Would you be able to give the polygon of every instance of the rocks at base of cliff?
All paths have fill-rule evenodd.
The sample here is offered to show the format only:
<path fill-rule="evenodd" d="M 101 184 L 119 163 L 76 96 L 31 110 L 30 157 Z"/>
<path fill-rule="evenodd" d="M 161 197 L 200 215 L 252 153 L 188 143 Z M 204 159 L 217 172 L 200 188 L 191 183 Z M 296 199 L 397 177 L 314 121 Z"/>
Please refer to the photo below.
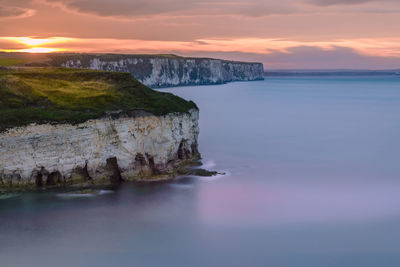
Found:
<path fill-rule="evenodd" d="M 198 110 L 193 109 L 188 113 L 174 113 L 161 116 L 148 115 L 135 117 L 107 118 L 93 120 L 77 125 L 31 125 L 19 128 L 14 128 L 0 134 L 0 187 L 7 188 L 31 188 L 78 184 L 97 184 L 118 183 L 123 181 L 148 180 L 157 180 L 169 178 L 178 175 L 177 170 L 182 167 L 194 164 L 200 157 L 197 147 L 197 140 L 199 132 L 198 123 Z"/>
<path fill-rule="evenodd" d="M 172 160 L 168 162 L 168 166 L 159 169 L 155 166 L 153 157 L 149 155 L 144 159 L 139 152 L 140 164 L 135 166 L 131 173 L 134 173 L 134 176 L 122 176 L 121 170 L 115 157 L 107 159 L 105 166 L 96 170 L 97 173 L 102 175 L 93 179 L 89 175 L 87 169 L 80 167 L 75 168 L 72 172 L 70 176 L 62 176 L 59 171 L 49 172 L 43 167 L 33 170 L 31 176 L 26 180 L 22 180 L 18 173 L 8 174 L 0 174 L 0 189 L 15 189 L 49 188 L 58 186 L 77 185 L 81 186 L 85 185 L 106 184 L 117 184 L 128 181 L 149 182 L 163 181 L 173 179 L 175 176 L 182 175 L 213 176 L 218 174 L 217 172 L 200 169 L 191 169 L 187 168 L 197 164 L 200 155 L 195 153 L 191 153 L 186 160 Z"/>

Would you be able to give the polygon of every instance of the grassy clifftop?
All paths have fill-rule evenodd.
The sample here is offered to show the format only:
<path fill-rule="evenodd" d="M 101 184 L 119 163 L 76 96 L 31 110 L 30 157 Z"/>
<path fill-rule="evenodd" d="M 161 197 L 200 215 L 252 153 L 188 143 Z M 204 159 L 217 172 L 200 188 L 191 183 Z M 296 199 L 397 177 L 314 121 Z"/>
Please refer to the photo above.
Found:
<path fill-rule="evenodd" d="M 184 57 L 172 54 L 123 54 L 97 53 L 12 53 L 0 52 L 0 66 L 8 66 L 12 65 L 25 66 L 36 66 L 49 67 L 53 66 L 57 67 L 69 60 L 79 60 L 84 67 L 88 66 L 91 60 L 95 58 L 101 58 L 102 61 L 108 62 L 123 60 L 129 58 L 137 58 L 147 60 L 154 58 L 167 59 L 196 60 L 216 60 L 212 58 L 202 57 Z M 256 62 L 247 62 L 227 60 L 221 60 L 225 62 L 245 64 L 261 64 Z"/>
<path fill-rule="evenodd" d="M 157 115 L 162 115 L 173 112 L 185 112 L 197 106 L 191 101 L 187 101 L 169 93 L 157 92 L 145 86 L 135 79 L 128 73 L 122 73 L 88 70 L 56 68 L 26 68 L 0 69 L 0 131 L 13 127 L 26 125 L 30 123 L 79 123 L 91 119 L 99 118 L 111 111 L 118 111 L 128 115 L 137 110 L 144 110 Z"/>

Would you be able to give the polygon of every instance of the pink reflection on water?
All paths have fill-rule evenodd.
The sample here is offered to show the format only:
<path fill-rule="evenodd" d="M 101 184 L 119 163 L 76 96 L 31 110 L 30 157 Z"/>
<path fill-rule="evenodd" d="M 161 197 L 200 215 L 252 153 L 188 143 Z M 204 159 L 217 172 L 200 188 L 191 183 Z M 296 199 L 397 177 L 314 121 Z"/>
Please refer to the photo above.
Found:
<path fill-rule="evenodd" d="M 382 182 L 366 182 L 362 184 L 343 181 L 337 182 L 328 182 L 308 181 L 304 183 L 278 183 L 274 182 L 241 184 L 237 183 L 223 184 L 210 186 L 206 185 L 199 191 L 198 208 L 198 214 L 201 221 L 207 224 L 231 224 L 235 225 L 252 224 L 271 224 L 328 223 L 336 224 L 369 220 L 382 220 L 392 217 L 400 216 L 400 197 L 398 193 L 400 188 L 400 182 L 396 181 Z"/>

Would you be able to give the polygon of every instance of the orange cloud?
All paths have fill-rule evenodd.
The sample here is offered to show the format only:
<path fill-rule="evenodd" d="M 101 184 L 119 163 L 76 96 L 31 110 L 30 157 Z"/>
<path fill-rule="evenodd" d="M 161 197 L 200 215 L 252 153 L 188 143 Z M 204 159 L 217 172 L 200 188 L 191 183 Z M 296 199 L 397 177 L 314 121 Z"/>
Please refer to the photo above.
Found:
<path fill-rule="evenodd" d="M 184 53 L 197 52 L 236 52 L 260 54 L 269 54 L 275 52 L 290 53 L 290 49 L 298 47 L 315 47 L 324 50 L 331 50 L 337 47 L 350 48 L 362 55 L 386 57 L 400 57 L 400 38 L 356 39 L 348 39 L 328 41 L 303 41 L 279 39 L 261 38 L 210 39 L 200 39 L 193 41 L 165 41 L 122 39 L 98 39 L 70 38 L 61 37 L 45 38 L 19 37 L 0 37 L 0 40 L 5 40 L 25 45 L 27 48 L 12 51 L 29 52 L 55 52 L 59 51 L 88 52 L 94 53 L 98 52 L 129 53 L 153 53 L 180 52 Z M 0 50 L 7 51 L 11 50 L 0 47 Z"/>

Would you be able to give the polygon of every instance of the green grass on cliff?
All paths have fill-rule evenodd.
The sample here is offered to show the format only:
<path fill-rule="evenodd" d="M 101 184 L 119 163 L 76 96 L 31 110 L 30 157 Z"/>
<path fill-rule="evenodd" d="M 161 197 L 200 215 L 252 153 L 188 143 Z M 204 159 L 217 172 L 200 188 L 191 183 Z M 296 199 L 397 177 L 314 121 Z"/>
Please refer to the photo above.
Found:
<path fill-rule="evenodd" d="M 56 68 L 30 68 L 0 69 L 0 131 L 13 127 L 26 125 L 30 123 L 70 123 L 74 124 L 104 116 L 110 111 L 120 111 L 125 114 L 130 114 L 136 110 L 144 110 L 157 115 L 162 115 L 173 112 L 186 112 L 192 108 L 196 108 L 196 105 L 172 94 L 155 91 L 145 86 L 135 79 L 129 73 L 122 73 L 88 70 Z"/>
<path fill-rule="evenodd" d="M 8 66 L 17 65 L 23 63 L 24 61 L 20 59 L 4 58 L 0 58 L 0 66 Z"/>

